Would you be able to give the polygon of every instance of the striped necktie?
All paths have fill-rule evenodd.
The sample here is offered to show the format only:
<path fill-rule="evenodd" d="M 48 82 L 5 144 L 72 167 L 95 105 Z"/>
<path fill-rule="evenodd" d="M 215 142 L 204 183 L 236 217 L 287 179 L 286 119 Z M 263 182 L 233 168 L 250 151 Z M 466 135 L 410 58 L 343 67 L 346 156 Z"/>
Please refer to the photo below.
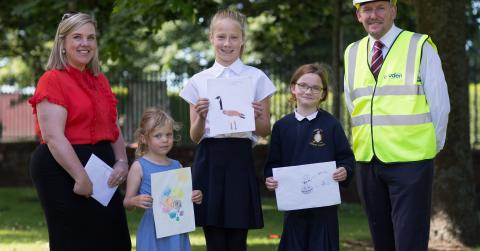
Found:
<path fill-rule="evenodd" d="M 375 78 L 376 80 L 379 72 L 383 63 L 382 49 L 384 45 L 383 45 L 381 41 L 377 40 L 379 41 L 375 41 L 374 45 L 374 49 L 372 59 L 370 68 Z"/>

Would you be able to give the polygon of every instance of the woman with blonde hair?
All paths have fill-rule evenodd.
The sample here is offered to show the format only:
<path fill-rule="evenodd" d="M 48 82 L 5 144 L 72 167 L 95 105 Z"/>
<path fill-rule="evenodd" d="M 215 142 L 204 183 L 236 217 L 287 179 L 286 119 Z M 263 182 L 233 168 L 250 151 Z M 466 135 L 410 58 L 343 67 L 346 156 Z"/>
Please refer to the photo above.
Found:
<path fill-rule="evenodd" d="M 123 138 L 117 124 L 117 101 L 110 88 L 108 79 L 99 71 L 96 24 L 92 17 L 86 14 L 69 12 L 63 15 L 57 30 L 54 43 L 47 66 L 47 70 L 40 78 L 34 95 L 30 100 L 36 120 L 36 131 L 41 143 L 32 154 L 30 166 L 31 175 L 44 211 L 48 227 L 50 250 L 100 250 L 131 250 L 131 242 L 121 195 L 118 189 L 108 205 L 104 206 L 91 197 L 93 191 L 92 182 L 84 169 L 84 165 L 93 154 L 114 168 L 107 183 L 111 187 L 118 186 L 124 181 L 128 171 L 128 166 Z"/>

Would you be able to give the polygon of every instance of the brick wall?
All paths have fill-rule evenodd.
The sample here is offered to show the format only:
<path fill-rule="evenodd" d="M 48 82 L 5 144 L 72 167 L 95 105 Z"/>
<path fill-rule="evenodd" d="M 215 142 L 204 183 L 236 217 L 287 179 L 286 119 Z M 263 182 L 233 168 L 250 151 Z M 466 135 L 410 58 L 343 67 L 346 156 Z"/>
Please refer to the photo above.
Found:
<path fill-rule="evenodd" d="M 34 150 L 38 143 L 30 142 L 23 142 L 19 143 L 0 143 L 0 186 L 17 186 L 32 185 L 28 168 L 29 161 L 30 159 L 30 155 Z"/>
<path fill-rule="evenodd" d="M 31 186 L 32 184 L 28 168 L 30 155 L 38 144 L 37 142 L 22 142 L 20 143 L 0 143 L 0 186 Z M 263 145 L 257 145 L 254 149 L 257 178 L 262 195 L 273 196 L 273 193 L 266 191 L 263 181 L 263 167 L 267 153 L 267 146 Z M 191 166 L 192 164 L 195 148 L 195 146 L 175 146 L 169 154 L 171 158 L 179 160 L 185 166 Z M 357 202 L 358 198 L 354 181 L 348 188 L 341 191 L 343 201 Z M 478 163 L 480 163 L 480 150 L 473 152 L 473 161 L 475 169 L 475 178 L 477 186 L 477 193 L 480 193 L 480 167 Z M 127 148 L 127 152 L 130 162 L 134 159 L 134 148 Z"/>
<path fill-rule="evenodd" d="M 19 142 L 17 143 L 0 143 L 0 186 L 32 186 L 29 170 L 30 155 L 35 149 L 39 142 Z M 194 150 L 194 146 L 186 147 L 175 147 L 171 152 L 170 157 L 179 160 L 185 166 L 190 166 L 193 159 Z M 134 148 L 127 148 L 127 154 L 130 161 L 134 160 Z"/>

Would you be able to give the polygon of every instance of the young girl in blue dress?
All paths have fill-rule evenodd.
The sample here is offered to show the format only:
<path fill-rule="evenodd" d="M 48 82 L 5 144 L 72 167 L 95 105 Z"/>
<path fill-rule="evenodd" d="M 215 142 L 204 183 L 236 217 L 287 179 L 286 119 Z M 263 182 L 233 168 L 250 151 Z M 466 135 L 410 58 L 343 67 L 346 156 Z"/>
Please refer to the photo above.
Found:
<path fill-rule="evenodd" d="M 291 99 L 295 104 L 295 111 L 279 120 L 274 124 L 270 143 L 268 160 L 265 168 L 266 188 L 272 191 L 281 186 L 272 176 L 272 168 L 316 163 L 321 162 L 336 161 L 337 169 L 332 178 L 342 185 L 347 185 L 353 174 L 354 156 L 341 124 L 329 113 L 319 108 L 320 103 L 326 100 L 328 92 L 328 76 L 325 66 L 317 64 L 307 64 L 299 67 L 292 76 L 289 87 L 292 95 Z M 278 250 L 285 251 L 339 251 L 339 236 L 337 212 L 337 205 L 324 207 L 289 211 L 284 212 L 284 227 Z"/>
<path fill-rule="evenodd" d="M 196 225 L 203 227 L 208 251 L 231 251 L 236 250 L 243 251 L 247 249 L 246 240 L 249 229 L 263 228 L 263 219 L 260 198 L 254 166 L 252 146 L 257 140 L 257 136 L 266 136 L 270 134 L 269 98 L 275 92 L 275 88 L 269 78 L 259 69 L 243 64 L 240 58 L 245 46 L 246 39 L 245 35 L 246 17 L 237 12 L 229 10 L 220 10 L 214 16 L 211 21 L 209 38 L 215 53 L 215 62 L 212 67 L 194 75 L 179 95 L 190 104 L 190 119 L 191 123 L 190 134 L 192 140 L 198 144 L 193 165 L 193 183 L 194 189 L 203 190 L 203 203 L 195 206 Z M 252 104 L 255 116 L 255 131 L 239 133 L 216 135 L 211 135 L 209 128 L 214 121 L 208 121 L 207 114 L 209 107 L 209 102 L 207 98 L 207 80 L 213 79 L 247 78 L 254 84 L 255 88 L 254 100 Z"/>
<path fill-rule="evenodd" d="M 145 209 L 145 212 L 138 227 L 136 243 L 136 251 L 154 251 L 167 250 L 190 251 L 191 247 L 187 233 L 156 239 L 156 237 L 152 206 L 153 200 L 151 196 L 151 174 L 164 171 L 180 168 L 182 167 L 178 161 L 168 158 L 167 155 L 173 145 L 173 131 L 175 127 L 175 122 L 171 117 L 160 109 L 150 108 L 145 111 L 142 117 L 139 128 L 137 129 L 136 134 L 138 145 L 136 152 L 137 156 L 141 156 L 132 164 L 128 175 L 126 193 L 124 201 L 124 206 L 128 209 L 135 207 Z M 197 204 L 200 204 L 202 200 L 202 192 L 195 189 L 192 193 L 192 201 Z"/>

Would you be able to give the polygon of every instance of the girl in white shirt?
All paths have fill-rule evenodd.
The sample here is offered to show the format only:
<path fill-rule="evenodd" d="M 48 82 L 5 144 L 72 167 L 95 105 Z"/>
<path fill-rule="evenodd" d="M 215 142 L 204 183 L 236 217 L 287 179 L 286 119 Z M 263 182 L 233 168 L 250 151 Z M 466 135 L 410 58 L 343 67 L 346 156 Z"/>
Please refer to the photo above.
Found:
<path fill-rule="evenodd" d="M 263 219 L 253 157 L 252 144 L 256 142 L 256 136 L 264 137 L 270 134 L 270 123 L 269 98 L 275 91 L 275 87 L 269 78 L 260 70 L 250 66 L 244 65 L 240 59 L 245 47 L 245 32 L 246 20 L 245 16 L 238 12 L 230 10 L 220 10 L 213 16 L 210 27 L 209 39 L 215 50 L 215 64 L 210 68 L 196 74 L 190 79 L 185 88 L 181 91 L 180 96 L 190 104 L 191 139 L 198 144 L 193 165 L 193 185 L 194 189 L 202 190 L 204 194 L 202 205 L 195 205 L 196 224 L 203 227 L 208 251 L 219 250 L 223 251 L 240 250 L 245 251 L 248 229 L 257 229 L 263 227 Z M 230 79 L 239 78 L 248 79 L 255 88 L 254 100 L 252 104 L 255 116 L 255 131 L 248 132 L 214 135 L 210 133 L 209 125 L 215 121 L 208 121 L 207 116 L 210 103 L 207 97 L 207 80 L 221 78 Z"/>

